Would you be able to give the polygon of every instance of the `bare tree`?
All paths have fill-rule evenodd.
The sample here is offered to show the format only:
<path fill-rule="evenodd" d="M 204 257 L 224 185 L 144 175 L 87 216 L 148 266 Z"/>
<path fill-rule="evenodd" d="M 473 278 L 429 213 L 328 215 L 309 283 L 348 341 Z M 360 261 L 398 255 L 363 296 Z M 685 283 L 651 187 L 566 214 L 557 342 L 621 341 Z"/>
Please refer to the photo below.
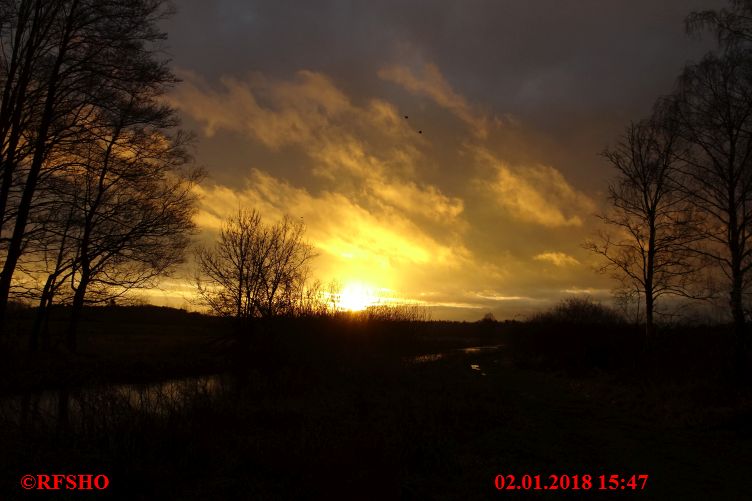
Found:
<path fill-rule="evenodd" d="M 59 293 L 68 298 L 72 296 L 65 287 L 73 272 L 76 255 L 76 248 L 74 236 L 77 231 L 77 224 L 73 207 L 58 200 L 35 210 L 29 223 L 34 227 L 29 236 L 27 245 L 18 267 L 21 276 L 14 281 L 13 296 L 35 300 L 38 304 L 34 322 L 29 340 L 30 351 L 37 351 L 41 339 L 45 349 L 49 347 L 49 332 L 48 328 L 49 312 Z"/>
<path fill-rule="evenodd" d="M 232 316 L 238 319 L 265 318 L 286 314 L 293 314 L 300 306 L 301 299 L 305 298 L 305 287 L 309 263 L 315 256 L 312 246 L 303 241 L 304 223 L 285 217 L 279 223 L 272 225 L 264 224 L 258 211 L 241 209 L 238 213 L 226 220 L 214 245 L 197 249 L 196 256 L 199 272 L 197 279 L 198 292 L 203 302 L 219 315 Z"/>
<path fill-rule="evenodd" d="M 746 345 L 744 298 L 751 282 L 752 258 L 752 58 L 750 53 L 742 50 L 729 50 L 720 55 L 709 54 L 699 63 L 687 67 L 681 75 L 674 100 L 681 136 L 691 146 L 680 154 L 685 191 L 707 222 L 702 226 L 705 248 L 697 251 L 718 265 L 728 280 L 729 303 L 739 346 L 737 353 L 741 356 Z"/>
<path fill-rule="evenodd" d="M 74 141 L 59 143 L 49 158 L 55 167 L 46 169 L 40 179 L 26 234 L 27 246 L 18 266 L 30 276 L 40 275 L 38 318 L 30 340 L 33 349 L 55 295 L 65 282 L 68 286 L 72 313 L 66 340 L 70 350 L 76 350 L 76 330 L 83 304 L 110 300 L 132 289 L 148 285 L 182 259 L 193 227 L 194 197 L 191 186 L 200 178 L 200 171 L 184 168 L 189 159 L 186 147 L 192 139 L 179 131 L 173 132 L 178 123 L 175 111 L 159 101 L 166 85 L 172 82 L 162 68 L 145 65 L 143 72 L 152 71 L 154 75 L 123 83 L 117 88 L 109 89 L 107 100 L 78 125 L 81 130 Z"/>
<path fill-rule="evenodd" d="M 678 188 L 675 155 L 680 146 L 676 125 L 668 118 L 657 114 L 654 118 L 630 125 L 616 146 L 602 154 L 617 169 L 617 177 L 609 187 L 610 210 L 599 218 L 614 230 L 600 233 L 597 239 L 586 242 L 586 248 L 604 257 L 606 262 L 600 271 L 612 274 L 622 285 L 622 292 L 636 291 L 644 302 L 646 337 L 654 335 L 654 317 L 656 301 L 663 295 L 686 295 L 691 272 L 690 254 L 685 247 L 695 239 L 692 229 L 692 212 L 689 208 L 686 195 Z"/>
<path fill-rule="evenodd" d="M 267 250 L 262 246 L 266 239 L 266 230 L 262 224 L 260 214 L 255 211 L 240 210 L 236 215 L 227 219 L 223 225 L 216 243 L 211 247 L 199 246 L 196 251 L 196 258 L 200 272 L 196 279 L 199 296 L 210 309 L 221 316 L 233 316 L 237 318 L 252 317 L 255 313 L 255 289 L 260 271 L 256 267 L 256 262 Z"/>
<path fill-rule="evenodd" d="M 69 158 L 77 160 L 47 180 L 30 223 L 33 234 L 18 268 L 28 277 L 37 277 L 36 285 L 25 293 L 39 299 L 37 317 L 30 341 L 33 350 L 46 323 L 47 312 L 58 293 L 70 305 L 72 314 L 65 341 L 71 350 L 76 350 L 76 330 L 83 304 L 107 301 L 136 288 L 152 285 L 154 279 L 164 274 L 175 264 L 181 262 L 193 228 L 194 200 L 193 185 L 200 177 L 200 171 L 182 168 L 188 158 L 180 134 L 175 139 L 165 135 L 163 129 L 172 124 L 172 113 L 152 106 L 147 100 L 140 100 L 137 107 L 132 99 L 127 105 L 109 117 L 100 116 L 96 122 L 102 141 L 87 143 L 69 152 Z"/>
<path fill-rule="evenodd" d="M 72 300 L 72 317 L 68 329 L 67 342 L 69 349 L 75 350 L 77 325 L 84 302 L 104 301 L 133 289 L 146 286 L 182 260 L 194 227 L 195 199 L 192 188 L 200 178 L 201 172 L 182 168 L 189 159 L 185 150 L 186 137 L 179 133 L 175 136 L 166 135 L 165 130 L 175 125 L 174 111 L 150 101 L 144 96 L 134 92 L 120 108 L 105 116 L 98 117 L 95 135 L 101 140 L 87 144 L 78 157 L 81 163 L 65 175 L 73 176 L 69 185 L 75 190 L 61 197 L 71 202 L 77 227 L 73 239 L 75 250 L 69 281 L 74 292 Z"/>
<path fill-rule="evenodd" d="M 109 105 L 113 96 L 135 82 L 144 83 L 146 87 L 175 82 L 165 62 L 159 58 L 154 45 L 165 37 L 156 25 L 167 12 L 164 0 L 134 0 L 127 2 L 107 0 L 1 0 L 0 5 L 0 81 L 3 101 L 0 105 L 0 216 L 4 257 L 0 280 L 0 330 L 2 324 L 14 273 L 21 257 L 36 199 L 45 175 L 59 168 L 63 153 L 74 145 L 95 142 L 90 125 Z"/>
<path fill-rule="evenodd" d="M 316 256 L 312 246 L 304 242 L 303 238 L 305 227 L 302 221 L 296 221 L 285 215 L 281 221 L 270 227 L 268 234 L 268 241 L 269 253 L 265 262 L 259 264 L 258 268 L 262 271 L 260 293 L 257 297 L 259 309 L 263 317 L 269 317 L 281 314 L 290 314 L 295 312 L 301 293 L 304 289 L 309 274 L 308 263 Z"/>

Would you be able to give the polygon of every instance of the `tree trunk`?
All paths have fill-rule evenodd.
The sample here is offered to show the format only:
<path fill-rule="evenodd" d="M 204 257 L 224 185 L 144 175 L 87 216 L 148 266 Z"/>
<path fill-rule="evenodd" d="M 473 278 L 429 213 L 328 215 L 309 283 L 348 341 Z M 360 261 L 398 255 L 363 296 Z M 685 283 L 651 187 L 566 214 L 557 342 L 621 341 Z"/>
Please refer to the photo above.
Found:
<path fill-rule="evenodd" d="M 746 371 L 745 336 L 746 325 L 743 301 L 743 279 L 742 262 L 743 248 L 740 241 L 741 227 L 737 213 L 735 193 L 731 185 L 728 190 L 729 196 L 729 202 L 728 213 L 729 217 L 728 228 L 731 275 L 730 305 L 732 316 L 735 341 L 735 353 L 737 369 L 742 376 Z"/>
<path fill-rule="evenodd" d="M 39 19 L 35 15 L 31 25 L 27 45 L 19 50 L 30 14 L 30 3 L 27 2 L 19 7 L 19 23 L 16 28 L 16 32 L 11 59 L 10 67 L 6 76 L 2 105 L 0 109 L 0 138 L 3 142 L 9 133 L 7 147 L 0 157 L 0 166 L 2 166 L 2 182 L 0 186 L 0 221 L 5 221 L 6 208 L 16 164 L 16 152 L 21 132 L 21 119 L 25 104 L 29 81 L 34 64 L 35 46 L 32 42 L 38 35 L 39 25 Z"/>
<path fill-rule="evenodd" d="M 73 300 L 70 320 L 66 334 L 66 345 L 70 352 L 75 352 L 77 349 L 77 328 L 80 321 L 81 313 L 83 308 L 86 289 L 89 279 L 88 274 L 83 274 L 75 292 Z"/>
<path fill-rule="evenodd" d="M 654 334 L 654 325 L 653 320 L 655 296 L 654 293 L 654 280 L 656 233 L 656 221 L 655 210 L 649 211 L 649 237 L 647 255 L 647 260 L 645 274 L 645 295 L 646 317 L 646 338 L 649 343 Z"/>
<path fill-rule="evenodd" d="M 46 319 L 48 314 L 48 307 L 51 303 L 53 275 L 49 275 L 42 292 L 34 323 L 30 337 L 29 344 L 30 351 L 35 352 L 38 350 L 39 346 L 40 333 L 42 332 L 43 327 L 46 323 Z"/>
<path fill-rule="evenodd" d="M 730 304 L 732 312 L 735 343 L 735 353 L 737 370 L 742 374 L 746 373 L 747 365 L 747 356 L 746 352 L 747 346 L 745 312 L 744 314 L 741 280 L 740 274 L 732 277 L 732 288 L 730 296 Z"/>
<path fill-rule="evenodd" d="M 646 319 L 645 330 L 646 338 L 649 342 L 653 338 L 655 334 L 654 315 L 654 302 L 653 293 L 651 289 L 650 291 L 646 291 L 645 305 L 646 307 Z"/>
<path fill-rule="evenodd" d="M 65 59 L 71 34 L 70 30 L 75 14 L 75 1 L 66 18 L 67 29 L 61 41 L 58 53 L 47 84 L 44 109 L 40 121 L 34 146 L 34 154 L 28 173 L 19 205 L 13 232 L 7 249 L 6 258 L 0 277 L 0 335 L 4 334 L 8 299 L 12 278 L 22 251 L 22 245 L 25 235 L 26 226 L 37 184 L 47 152 L 49 130 L 54 118 L 59 77 L 63 62 Z"/>

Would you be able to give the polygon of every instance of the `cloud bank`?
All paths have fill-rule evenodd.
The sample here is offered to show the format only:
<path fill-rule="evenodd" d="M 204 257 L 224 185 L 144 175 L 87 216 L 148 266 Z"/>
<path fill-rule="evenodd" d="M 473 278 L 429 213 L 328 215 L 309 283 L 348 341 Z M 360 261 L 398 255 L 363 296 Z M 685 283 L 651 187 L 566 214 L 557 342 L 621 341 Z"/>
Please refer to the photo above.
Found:
<path fill-rule="evenodd" d="M 442 316 L 462 318 L 477 316 L 477 310 L 521 310 L 577 283 L 570 269 L 580 262 L 564 251 L 550 251 L 568 240 L 571 254 L 571 229 L 581 231 L 596 203 L 574 187 L 555 166 L 540 164 L 512 164 L 497 147 L 506 130 L 455 90 L 435 64 L 425 64 L 417 72 L 399 65 L 384 66 L 373 78 L 385 85 L 397 84 L 407 97 L 417 95 L 428 98 L 424 116 L 434 116 L 430 107 L 450 112 L 432 126 L 433 135 L 418 134 L 396 104 L 383 95 L 352 96 L 322 71 L 300 70 L 287 79 L 276 79 L 257 72 L 242 78 L 226 76 L 212 82 L 193 72 L 181 71 L 183 82 L 170 97 L 170 103 L 201 128 L 205 142 L 231 139 L 232 144 L 249 144 L 265 155 L 266 162 L 252 156 L 235 162 L 232 182 L 211 181 L 198 188 L 202 206 L 196 220 L 209 240 L 224 218 L 241 207 L 257 208 L 271 222 L 287 214 L 305 221 L 308 238 L 319 253 L 315 271 L 322 280 L 356 281 L 389 292 L 392 296 L 439 308 Z M 540 263 L 550 264 L 561 273 L 541 278 Z M 540 242 L 528 241 L 518 230 L 535 233 Z M 494 231 L 485 231 L 483 217 L 493 222 Z M 543 244 L 547 249 L 530 253 Z"/>

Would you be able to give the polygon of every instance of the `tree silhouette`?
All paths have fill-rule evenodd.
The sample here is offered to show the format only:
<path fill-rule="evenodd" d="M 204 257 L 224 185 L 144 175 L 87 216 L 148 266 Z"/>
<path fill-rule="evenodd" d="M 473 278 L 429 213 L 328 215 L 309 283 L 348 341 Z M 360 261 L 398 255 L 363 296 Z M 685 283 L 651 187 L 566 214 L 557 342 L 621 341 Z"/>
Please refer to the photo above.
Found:
<path fill-rule="evenodd" d="M 195 204 L 192 188 L 201 172 L 180 169 L 188 160 L 182 134 L 172 137 L 165 135 L 164 130 L 174 125 L 174 112 L 135 93 L 118 109 L 98 119 L 96 135 L 103 138 L 99 143 L 89 144 L 78 157 L 80 164 L 67 175 L 74 176 L 69 185 L 75 189 L 65 197 L 73 206 L 77 227 L 72 242 L 75 246 L 75 256 L 69 281 L 74 292 L 72 300 L 72 318 L 68 329 L 67 342 L 69 348 L 75 349 L 77 323 L 88 292 L 95 292 L 93 300 L 105 301 L 133 288 L 144 286 L 182 260 L 194 225 L 192 220 Z"/>
<path fill-rule="evenodd" d="M 625 291 L 636 290 L 644 301 L 646 334 L 649 338 L 654 332 L 654 316 L 656 300 L 667 294 L 686 294 L 692 270 L 691 259 L 687 246 L 696 239 L 693 227 L 693 212 L 687 202 L 687 197 L 677 185 L 676 153 L 680 148 L 677 124 L 667 115 L 657 113 L 653 118 L 629 125 L 616 147 L 604 151 L 603 156 L 617 169 L 617 177 L 609 187 L 610 210 L 599 217 L 614 230 L 599 233 L 597 240 L 588 241 L 584 247 L 606 258 L 606 263 L 599 271 L 610 272 L 620 282 Z"/>
<path fill-rule="evenodd" d="M 49 348 L 48 322 L 50 309 L 57 298 L 63 296 L 63 301 L 70 298 L 66 285 L 73 272 L 76 254 L 76 247 L 73 240 L 77 225 L 73 206 L 61 202 L 60 198 L 54 198 L 47 204 L 39 204 L 29 220 L 33 229 L 28 232 L 26 247 L 18 266 L 20 277 L 14 280 L 13 292 L 14 296 L 28 298 L 36 301 L 38 305 L 29 341 L 30 351 L 37 351 L 41 337 L 44 348 Z M 53 189 L 49 182 L 47 193 L 69 192 L 70 190 Z M 65 182 L 65 179 L 55 179 L 56 183 Z"/>
<path fill-rule="evenodd" d="M 197 279 L 198 292 L 203 302 L 216 313 L 225 316 L 233 316 L 238 319 L 264 318 L 293 313 L 306 296 L 303 291 L 308 273 L 308 264 L 315 255 L 312 247 L 303 240 L 305 228 L 302 222 L 296 221 L 286 216 L 278 224 L 268 225 L 262 222 L 260 212 L 242 209 L 226 220 L 214 245 L 197 249 L 196 256 L 199 272 Z"/>
<path fill-rule="evenodd" d="M 688 66 L 680 76 L 678 88 L 673 98 L 673 105 L 679 125 L 679 134 L 690 146 L 679 154 L 685 192 L 707 222 L 701 227 L 706 246 L 696 252 L 717 263 L 729 282 L 729 302 L 741 355 L 746 344 L 744 297 L 751 282 L 752 258 L 752 58 L 749 52 L 735 49 L 725 51 L 722 55 L 710 54 L 697 64 Z"/>
<path fill-rule="evenodd" d="M 51 172 L 40 186 L 30 221 L 27 247 L 18 267 L 29 276 L 40 276 L 39 307 L 31 341 L 33 349 L 55 294 L 61 292 L 73 307 L 67 338 L 68 347 L 74 351 L 76 344 L 76 328 L 84 302 L 105 302 L 134 288 L 144 286 L 182 260 L 193 227 L 194 197 L 191 186 L 200 178 L 201 172 L 183 168 L 188 159 L 185 147 L 189 138 L 180 133 L 170 136 L 165 133 L 177 123 L 173 110 L 155 102 L 153 90 L 138 84 L 113 97 L 108 110 L 102 110 L 87 123 L 88 133 L 100 140 L 73 144 L 65 150 L 66 162 Z M 70 292 L 62 288 L 63 284 L 70 284 Z"/>
<path fill-rule="evenodd" d="M 140 85 L 156 94 L 176 80 L 156 51 L 155 44 L 166 37 L 156 26 L 167 12 L 164 0 L 135 0 L 127 2 L 91 0 L 4 0 L 0 4 L 0 83 L 2 87 L 2 102 L 0 106 L 0 215 L 4 260 L 0 277 L 0 330 L 2 328 L 12 280 L 28 237 L 28 226 L 45 179 L 70 162 L 69 155 L 77 155 L 88 144 L 98 144 L 102 137 L 95 136 L 99 126 L 92 126 L 113 105 L 113 98 L 136 88 Z M 120 99 L 114 99 L 115 106 L 120 106 Z"/>

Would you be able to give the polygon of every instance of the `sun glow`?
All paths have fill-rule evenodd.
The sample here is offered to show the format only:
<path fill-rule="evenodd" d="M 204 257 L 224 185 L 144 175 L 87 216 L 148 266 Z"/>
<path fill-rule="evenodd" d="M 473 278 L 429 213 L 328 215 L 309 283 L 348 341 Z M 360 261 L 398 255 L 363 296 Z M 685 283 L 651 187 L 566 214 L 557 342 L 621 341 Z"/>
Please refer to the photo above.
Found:
<path fill-rule="evenodd" d="M 378 297 L 374 294 L 372 289 L 360 283 L 348 283 L 342 288 L 339 299 L 339 304 L 340 308 L 350 311 L 361 311 L 378 302 Z"/>

